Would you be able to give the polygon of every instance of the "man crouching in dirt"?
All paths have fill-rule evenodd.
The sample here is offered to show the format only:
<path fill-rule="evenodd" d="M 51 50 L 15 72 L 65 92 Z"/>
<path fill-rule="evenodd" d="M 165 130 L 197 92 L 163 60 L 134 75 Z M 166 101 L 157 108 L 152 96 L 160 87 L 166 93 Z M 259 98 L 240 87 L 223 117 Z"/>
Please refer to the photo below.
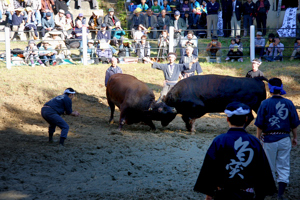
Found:
<path fill-rule="evenodd" d="M 74 89 L 70 88 L 68 88 L 64 91 L 63 95 L 58 96 L 54 98 L 49 101 L 42 107 L 41 112 L 42 117 L 49 123 L 49 142 L 52 143 L 53 141 L 53 135 L 55 131 L 56 126 L 57 126 L 62 129 L 61 130 L 60 142 L 58 143 L 63 146 L 64 146 L 64 141 L 67 137 L 69 126 L 60 115 L 65 114 L 75 116 L 79 116 L 79 113 L 76 111 L 72 111 L 72 100 L 75 94 L 75 93 Z"/>
<path fill-rule="evenodd" d="M 261 144 L 259 140 L 250 134 L 247 133 L 243 127 L 247 119 L 247 115 L 251 112 L 250 107 L 242 103 L 237 102 L 229 103 L 224 111 L 227 116 L 227 121 L 230 128 L 227 133 L 221 134 L 214 139 L 207 152 L 197 181 L 193 190 L 199 192 L 206 194 L 206 200 L 211 200 L 214 196 L 214 200 L 263 200 L 265 196 L 272 195 L 277 191 L 268 160 Z"/>

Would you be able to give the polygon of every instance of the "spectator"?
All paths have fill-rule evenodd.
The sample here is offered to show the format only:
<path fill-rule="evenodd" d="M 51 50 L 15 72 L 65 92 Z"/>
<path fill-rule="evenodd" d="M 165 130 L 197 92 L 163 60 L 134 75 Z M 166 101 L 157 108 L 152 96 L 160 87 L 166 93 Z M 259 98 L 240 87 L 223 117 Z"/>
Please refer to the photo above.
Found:
<path fill-rule="evenodd" d="M 178 10 L 179 10 L 181 6 L 180 5 L 179 1 L 175 0 L 171 0 L 169 4 L 171 8 L 172 7 L 175 7 L 177 11 Z"/>
<path fill-rule="evenodd" d="M 244 3 L 242 7 L 243 16 L 244 30 L 244 36 L 248 36 L 247 35 L 250 31 L 250 26 L 253 25 L 253 22 L 255 18 L 256 6 L 253 2 L 252 0 L 246 0 L 248 1 Z"/>
<path fill-rule="evenodd" d="M 92 10 L 96 10 L 97 8 L 97 4 L 98 4 L 97 0 L 87 0 L 92 2 Z M 78 8 L 79 9 L 81 9 L 81 1 L 83 0 L 77 0 Z"/>
<path fill-rule="evenodd" d="M 132 36 L 133 39 L 134 35 L 135 32 L 138 28 L 140 24 L 143 26 L 147 25 L 146 24 L 145 20 L 145 16 L 144 15 L 140 15 L 141 8 L 137 8 L 134 12 L 134 13 L 131 20 L 130 28 Z"/>
<path fill-rule="evenodd" d="M 12 18 L 11 30 L 12 29 L 11 35 L 11 39 L 12 39 L 17 35 L 21 38 L 22 38 L 24 27 L 25 21 L 25 17 L 23 12 L 22 14 L 23 9 L 22 8 L 18 8 L 14 11 L 16 12 L 11 12 Z"/>
<path fill-rule="evenodd" d="M 166 11 L 164 8 L 161 12 L 161 14 L 158 18 L 158 24 L 159 30 L 168 30 L 169 28 L 170 22 L 170 18 L 167 14 L 166 16 Z"/>
<path fill-rule="evenodd" d="M 55 7 L 56 13 L 59 13 L 60 10 L 64 10 L 64 12 L 65 14 L 70 13 L 69 10 L 69 6 L 68 8 L 67 1 L 65 0 L 56 0 L 55 3 Z"/>
<path fill-rule="evenodd" d="M 291 146 L 297 146 L 297 128 L 300 123 L 297 111 L 292 101 L 289 100 L 282 97 L 286 93 L 283 88 L 283 85 L 281 79 L 277 78 L 270 79 L 268 84 L 272 97 L 261 102 L 261 104 L 258 110 L 256 120 L 254 124 L 257 126 L 257 138 L 262 139 L 262 143 L 265 151 L 268 158 L 269 162 L 273 175 L 274 180 L 276 180 L 276 171 L 278 176 L 277 180 L 278 186 L 278 195 L 277 199 L 281 200 L 285 199 L 283 197 L 286 187 L 289 182 L 290 170 L 290 158 Z M 290 131 L 293 134 L 292 145 L 291 144 Z"/>
<path fill-rule="evenodd" d="M 156 16 L 152 14 L 152 10 L 149 8 L 147 11 L 147 15 L 145 15 L 146 19 L 145 18 L 146 24 L 145 22 L 146 26 L 145 26 L 149 31 L 150 29 L 149 38 L 154 39 L 158 38 L 157 37 L 157 26 L 158 28 L 157 18 Z"/>
<path fill-rule="evenodd" d="M 2 15 L 4 14 L 3 9 L 3 4 L 2 3 L 4 2 L 0 2 L 0 22 L 1 24 L 3 20 L 2 19 Z"/>
<path fill-rule="evenodd" d="M 284 46 L 280 41 L 280 39 L 279 37 L 275 37 L 274 42 L 270 44 L 270 45 L 267 52 L 267 56 L 265 57 L 269 62 L 276 61 L 281 61 L 283 60 L 283 56 Z"/>
<path fill-rule="evenodd" d="M 198 21 L 196 20 L 198 19 L 197 17 L 193 17 L 187 10 L 184 14 L 183 19 L 185 21 L 187 29 L 193 29 L 194 20 Z M 188 34 L 187 33 L 187 30 L 186 32 L 185 30 L 186 33 L 184 35 Z"/>
<path fill-rule="evenodd" d="M 234 0 L 232 2 L 232 6 L 233 6 L 231 11 L 232 15 L 231 20 L 231 37 L 237 37 L 235 36 L 240 35 L 241 27 L 241 21 L 242 7 L 242 3 L 240 1 Z"/>
<path fill-rule="evenodd" d="M 42 44 L 44 45 L 40 47 L 39 50 L 39 55 L 45 66 L 46 65 L 48 68 L 51 65 L 55 66 L 57 64 L 56 60 L 56 56 L 57 52 L 51 47 L 49 45 L 51 44 L 47 41 L 43 41 Z"/>
<path fill-rule="evenodd" d="M 252 62 L 252 70 L 249 71 L 246 75 L 247 79 L 248 78 L 263 77 L 264 76 L 263 72 L 258 69 L 259 67 L 259 66 L 263 63 L 258 60 L 260 59 L 253 59 Z"/>
<path fill-rule="evenodd" d="M 124 60 L 124 57 L 131 57 L 131 51 L 133 51 L 131 40 L 130 42 L 128 39 L 124 39 L 122 44 L 119 46 L 119 50 L 118 57 L 119 55 L 119 60 L 122 61 Z"/>
<path fill-rule="evenodd" d="M 81 21 L 82 26 L 86 26 L 87 25 L 86 21 L 86 17 L 83 16 L 83 13 L 79 13 L 75 20 L 75 24 L 78 22 L 76 21 Z"/>
<path fill-rule="evenodd" d="M 165 60 L 168 53 L 169 45 L 169 41 L 168 32 L 167 30 L 163 30 L 158 40 L 158 49 L 157 58 L 159 58 L 161 62 Z"/>
<path fill-rule="evenodd" d="M 238 56 L 241 56 L 238 58 L 238 62 L 243 62 L 243 45 L 241 41 L 241 37 L 239 36 L 240 35 L 236 36 L 236 43 L 238 46 Z"/>
<path fill-rule="evenodd" d="M 142 14 L 146 14 L 146 12 L 149 8 L 150 7 L 146 4 L 146 0 L 141 0 L 141 4 L 138 5 L 137 8 L 140 8 L 142 13 Z"/>
<path fill-rule="evenodd" d="M 181 4 L 179 9 L 177 9 L 177 7 L 176 6 L 176 10 L 179 10 L 181 13 L 185 13 L 186 11 L 189 12 L 190 12 L 190 7 L 189 0 L 184 0 L 183 4 Z M 172 8 L 172 5 L 169 6 L 171 6 Z M 175 6 L 174 4 L 173 7 L 174 5 Z"/>
<path fill-rule="evenodd" d="M 101 40 L 104 39 L 109 46 L 113 54 L 116 54 L 117 51 L 110 45 L 111 39 L 111 32 L 107 30 L 106 31 L 107 26 L 104 22 L 101 26 L 101 28 L 99 32 L 98 30 L 97 39 L 97 40 Z"/>
<path fill-rule="evenodd" d="M 166 10 L 167 13 L 171 13 L 171 9 L 169 5 L 168 4 L 168 0 L 164 0 L 163 3 L 162 7 L 161 5 L 161 10 Z"/>
<path fill-rule="evenodd" d="M 52 19 L 51 14 L 49 11 L 46 15 L 46 17 L 42 19 L 42 37 L 45 37 L 45 34 L 48 32 L 52 31 L 54 29 L 55 25 L 53 18 Z"/>
<path fill-rule="evenodd" d="M 49 32 L 50 37 L 49 38 L 45 38 L 51 43 L 51 47 L 55 50 L 57 51 L 57 53 L 56 55 L 62 58 L 66 58 L 72 61 L 71 57 L 71 53 L 67 48 L 65 42 L 63 40 L 64 36 L 62 32 L 56 31 L 53 31 Z"/>
<path fill-rule="evenodd" d="M 117 66 L 117 58 L 113 57 L 111 60 L 111 66 L 106 70 L 105 81 L 105 86 L 107 86 L 107 83 L 110 77 L 110 76 L 114 75 L 112 74 L 122 73 L 122 69 L 121 68 Z"/>
<path fill-rule="evenodd" d="M 181 18 L 180 17 L 180 12 L 178 11 L 177 10 L 174 14 L 174 20 L 171 20 L 170 22 L 170 26 L 174 26 L 174 38 L 180 38 L 180 34 L 182 37 L 184 34 L 184 32 L 187 28 L 185 21 Z"/>
<path fill-rule="evenodd" d="M 222 4 L 222 11 L 223 27 L 224 37 L 229 37 L 231 33 L 231 26 L 232 10 L 232 0 L 221 0 Z"/>
<path fill-rule="evenodd" d="M 104 22 L 107 26 L 110 31 L 113 27 L 114 26 L 115 26 L 118 21 L 120 21 L 114 14 L 114 10 L 115 9 L 111 8 L 108 10 L 109 14 L 107 14 L 104 18 Z"/>
<path fill-rule="evenodd" d="M 268 49 L 270 45 L 270 44 L 274 42 L 275 35 L 272 33 L 271 32 L 268 36 L 268 40 L 265 45 L 265 48 L 264 52 L 267 53 Z"/>
<path fill-rule="evenodd" d="M 161 8 L 159 4 L 158 6 L 158 0 L 154 0 L 154 4 L 151 8 L 153 12 L 153 13 L 157 18 L 159 16 L 161 12 Z"/>
<path fill-rule="evenodd" d="M 82 32 L 83 34 L 82 28 L 83 26 L 81 20 L 77 20 L 76 22 L 76 26 L 69 36 L 69 38 L 73 38 L 77 40 L 78 40 L 78 41 L 80 44 L 80 48 L 82 48 Z M 87 29 L 87 33 L 89 32 Z"/>
<path fill-rule="evenodd" d="M 141 37 L 141 41 L 136 44 L 136 54 L 138 57 L 139 62 L 143 62 L 143 58 L 146 57 L 150 57 L 150 45 L 148 41 L 146 41 L 147 37 L 148 36 L 144 35 Z"/>
<path fill-rule="evenodd" d="M 205 12 L 203 12 L 200 17 L 199 19 L 198 17 L 197 25 L 197 29 L 199 29 L 199 31 L 197 31 L 197 35 L 202 38 L 204 38 L 207 34 L 207 30 L 206 32 L 207 26 L 207 20 L 206 16 L 207 16 Z"/>
<path fill-rule="evenodd" d="M 133 37 L 135 43 L 137 43 L 142 39 L 140 38 L 144 35 L 147 35 L 147 30 L 141 23 L 138 27 L 138 29 L 139 30 L 135 31 L 134 35 L 134 39 Z"/>
<path fill-rule="evenodd" d="M 114 45 L 118 47 L 120 46 L 120 43 L 121 45 L 124 38 L 125 32 L 122 28 L 119 20 L 116 24 L 116 27 L 112 29 L 112 33 L 111 31 L 112 35 L 113 39 L 112 38 L 113 42 L 113 46 Z"/>
<path fill-rule="evenodd" d="M 229 47 L 229 51 L 227 55 L 227 58 L 225 59 L 226 61 L 231 60 L 231 62 L 234 62 L 234 60 L 239 58 L 240 56 L 239 51 L 238 53 L 238 49 L 239 45 L 235 43 L 237 42 L 235 41 L 237 40 L 233 39 L 232 38 L 231 43 Z"/>
<path fill-rule="evenodd" d="M 293 51 L 290 59 L 291 61 L 295 59 L 300 58 L 300 39 L 298 36 L 298 39 L 297 37 L 294 45 L 294 49 Z"/>
<path fill-rule="evenodd" d="M 52 21 L 53 19 L 53 11 L 52 6 L 55 5 L 53 0 L 41 0 L 41 10 L 42 18 L 45 18 L 47 13 L 50 13 Z"/>
<path fill-rule="evenodd" d="M 256 19 L 258 31 L 262 31 L 263 31 L 263 36 L 267 35 L 266 34 L 266 29 L 267 15 L 270 8 L 270 4 L 268 0 L 258 0 L 256 3 Z M 261 26 L 263 26 L 263 30 L 261 28 Z"/>
<path fill-rule="evenodd" d="M 213 36 L 217 36 L 217 29 L 218 17 L 218 13 L 219 7 L 220 7 L 218 2 L 215 1 L 217 0 L 211 0 L 211 2 L 208 2 L 207 5 L 207 38 L 210 39 L 211 39 L 211 30 L 213 25 Z"/>
<path fill-rule="evenodd" d="M 89 20 L 88 24 L 89 26 L 89 30 L 90 30 L 92 34 L 92 38 L 95 38 L 99 29 L 100 29 L 102 22 L 103 21 L 101 15 L 100 17 L 100 12 L 96 10 L 95 9 L 92 13 L 92 15 Z"/>
<path fill-rule="evenodd" d="M 258 53 L 259 55 L 259 56 L 260 61 L 263 56 L 265 43 L 265 39 L 263 38 L 262 37 L 262 32 L 258 31 L 256 35 L 255 44 L 255 53 Z"/>
<path fill-rule="evenodd" d="M 101 40 L 98 46 L 97 51 L 97 56 L 99 57 L 99 61 L 103 62 L 101 63 L 104 64 L 108 64 L 110 61 L 112 57 L 112 52 L 110 48 L 108 43 L 104 40 L 106 39 L 101 39 Z"/>
<path fill-rule="evenodd" d="M 198 14 L 198 11 L 200 15 L 200 3 L 198 1 L 194 0 L 190 0 L 190 10 L 192 11 L 196 10 Z"/>
<path fill-rule="evenodd" d="M 23 55 L 25 57 L 25 61 L 26 63 L 30 62 L 31 67 L 35 67 L 35 61 L 37 61 L 40 65 L 41 63 L 41 66 L 45 67 L 42 62 L 39 58 L 38 53 L 38 49 L 33 40 L 31 40 L 28 42 L 28 46 L 25 49 Z"/>
<path fill-rule="evenodd" d="M 194 188 L 194 191 L 206 194 L 206 200 L 216 199 L 237 200 L 243 200 L 258 199 L 263 200 L 268 195 L 272 195 L 277 191 L 268 160 L 260 141 L 252 135 L 247 133 L 244 128 L 245 123 L 251 110 L 249 106 L 239 102 L 232 102 L 226 106 L 225 111 L 224 111 L 227 116 L 228 125 L 230 129 L 225 134 L 221 134 L 215 138 L 206 153 L 203 164 Z"/>
<path fill-rule="evenodd" d="M 74 27 L 73 21 L 70 14 L 66 14 L 66 18 L 65 16 L 66 21 L 64 29 L 64 33 L 66 37 L 70 34 L 71 34 L 72 31 Z"/>
<path fill-rule="evenodd" d="M 99 64 L 99 60 L 96 56 L 96 49 L 94 45 L 94 40 L 88 40 L 87 44 L 87 48 L 88 62 L 87 60 L 88 64 Z M 82 49 L 80 49 L 80 55 L 83 55 Z"/>
<path fill-rule="evenodd" d="M 216 57 L 216 61 L 217 63 L 221 63 L 221 59 L 222 53 L 221 49 L 222 45 L 218 40 L 218 37 L 217 36 L 213 36 L 212 39 L 213 40 L 209 43 L 208 44 L 206 50 L 206 58 L 207 62 L 210 62 L 211 58 L 212 57 Z"/>
<path fill-rule="evenodd" d="M 57 14 L 56 16 L 55 14 L 54 21 L 55 25 L 55 29 L 60 30 L 62 30 L 63 31 L 66 24 L 65 11 L 61 9 Z"/>
<path fill-rule="evenodd" d="M 198 40 L 196 36 L 195 36 L 193 31 L 188 31 L 187 37 L 186 35 L 183 39 L 182 37 L 181 44 L 181 48 L 182 46 L 180 53 L 181 56 L 183 56 L 185 51 L 187 50 L 185 48 L 189 46 L 192 47 L 193 47 L 194 51 L 193 50 L 193 55 L 198 56 L 198 47 L 197 49 L 198 44 Z"/>
<path fill-rule="evenodd" d="M 206 1 L 202 1 L 202 4 L 200 6 L 200 11 L 201 15 L 202 13 L 206 13 L 207 15 L 207 5 Z"/>
<path fill-rule="evenodd" d="M 197 59 L 198 56 L 193 55 L 194 48 L 192 46 L 188 46 L 186 49 L 186 54 L 180 58 L 179 64 L 188 63 L 192 62 L 193 60 Z M 186 78 L 191 76 L 195 76 L 194 75 L 195 70 L 199 76 L 201 72 L 202 74 L 202 69 L 199 63 L 197 62 L 192 65 L 191 69 L 185 70 L 181 72 L 181 76 L 182 78 Z"/>
<path fill-rule="evenodd" d="M 41 26 L 41 21 L 42 19 L 40 11 L 42 7 L 41 0 L 31 0 L 31 7 L 33 11 L 33 13 L 35 16 L 36 21 L 35 21 L 37 26 Z"/>
<path fill-rule="evenodd" d="M 26 8 L 27 14 L 25 17 L 25 29 L 23 30 L 27 31 L 31 31 L 29 33 L 30 35 L 33 31 L 35 33 L 33 34 L 32 35 L 34 39 L 34 40 L 38 39 L 38 34 L 36 25 L 36 21 L 35 16 L 32 9 L 29 7 Z"/>

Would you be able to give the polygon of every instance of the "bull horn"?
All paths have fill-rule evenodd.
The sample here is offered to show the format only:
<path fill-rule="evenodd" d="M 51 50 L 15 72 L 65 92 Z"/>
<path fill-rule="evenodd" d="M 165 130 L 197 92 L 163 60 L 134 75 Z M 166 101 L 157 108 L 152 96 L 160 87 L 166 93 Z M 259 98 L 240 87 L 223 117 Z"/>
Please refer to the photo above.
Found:
<path fill-rule="evenodd" d="M 154 109 L 150 107 L 148 110 L 148 111 L 152 111 Z"/>
<path fill-rule="evenodd" d="M 175 109 L 173 106 L 172 111 L 174 114 L 177 113 L 176 107 Z"/>

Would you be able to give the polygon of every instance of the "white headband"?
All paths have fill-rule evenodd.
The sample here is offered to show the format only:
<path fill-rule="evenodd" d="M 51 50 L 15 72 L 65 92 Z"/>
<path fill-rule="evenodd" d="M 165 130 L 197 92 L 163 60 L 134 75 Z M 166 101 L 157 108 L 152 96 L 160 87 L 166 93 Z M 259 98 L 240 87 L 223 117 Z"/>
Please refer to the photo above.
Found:
<path fill-rule="evenodd" d="M 252 63 L 255 63 L 261 65 L 262 63 L 263 62 L 256 61 L 252 61 Z"/>
<path fill-rule="evenodd" d="M 68 89 L 67 88 L 64 92 L 64 94 L 68 93 L 69 94 L 75 94 L 75 91 L 73 92 Z"/>
<path fill-rule="evenodd" d="M 241 108 L 240 106 L 239 108 L 233 111 L 232 111 L 225 109 L 224 113 L 229 117 L 231 117 L 233 115 L 245 115 L 250 113 L 250 110 L 249 109 L 243 110 L 242 106 Z"/>

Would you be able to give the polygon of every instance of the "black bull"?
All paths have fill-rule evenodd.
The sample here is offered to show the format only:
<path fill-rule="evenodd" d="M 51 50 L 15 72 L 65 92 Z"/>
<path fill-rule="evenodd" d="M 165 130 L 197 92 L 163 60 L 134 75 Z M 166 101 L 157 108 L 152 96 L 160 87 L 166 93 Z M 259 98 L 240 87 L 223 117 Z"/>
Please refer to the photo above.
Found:
<path fill-rule="evenodd" d="M 263 77 L 253 79 L 251 78 L 234 77 L 218 75 L 202 75 L 200 76 L 193 76 L 182 80 L 175 85 L 167 94 L 164 99 L 165 102 L 168 106 L 175 107 L 178 113 L 182 114 L 182 118 L 186 125 L 187 131 L 195 131 L 195 127 L 194 123 L 196 119 L 202 117 L 205 113 L 223 112 L 229 103 L 236 101 L 246 104 L 251 108 L 251 111 L 246 122 L 245 127 L 254 119 L 252 112 L 252 110 L 257 111 L 262 101 L 266 99 L 266 94 L 265 85 L 262 80 L 268 80 Z"/>

